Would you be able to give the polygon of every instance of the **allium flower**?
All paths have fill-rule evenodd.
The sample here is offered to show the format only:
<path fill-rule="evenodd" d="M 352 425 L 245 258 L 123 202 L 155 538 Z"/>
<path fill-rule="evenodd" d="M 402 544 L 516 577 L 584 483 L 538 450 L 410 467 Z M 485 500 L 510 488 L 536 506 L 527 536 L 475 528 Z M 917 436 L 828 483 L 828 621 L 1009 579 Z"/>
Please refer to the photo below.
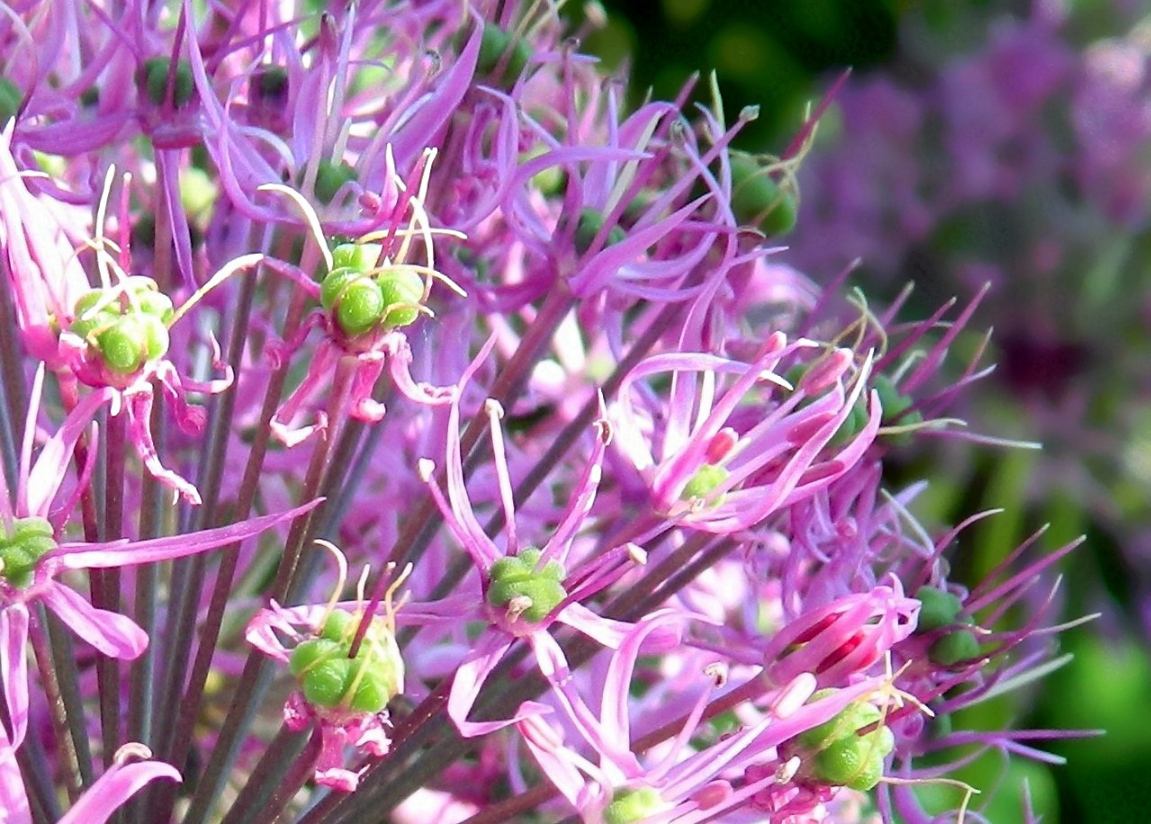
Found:
<path fill-rule="evenodd" d="M 494 0 L 363 0 L 351 3 L 25 2 L 0 7 L 0 821 L 105 821 L 120 804 L 124 822 L 227 824 L 557 820 L 801 824 L 924 819 L 908 786 L 964 766 L 967 746 L 1051 761 L 1034 743 L 1055 730 L 944 729 L 959 710 L 1034 684 L 1063 660 L 1052 656 L 1058 591 L 1046 583 L 1064 550 L 1033 561 L 1037 540 L 1023 544 L 986 583 L 953 574 L 944 558 L 961 527 L 919 522 L 912 511 L 931 485 L 905 478 L 913 467 L 945 472 L 923 435 L 950 436 L 979 377 L 986 339 L 970 332 L 981 296 L 906 322 L 907 292 L 885 307 L 845 285 L 850 269 L 792 268 L 774 238 L 850 214 L 853 226 L 818 235 L 827 261 L 878 227 L 871 266 L 928 236 L 935 197 L 1017 192 L 1051 157 L 1030 151 L 1025 171 L 1002 158 L 960 157 L 971 178 L 932 190 L 898 171 L 928 123 L 910 95 L 882 85 L 864 95 L 841 79 L 779 157 L 733 148 L 758 110 L 726 114 L 714 77 L 707 106 L 690 106 L 694 77 L 669 101 L 636 98 L 578 46 L 603 20 L 593 3 L 577 24 L 549 4 Z M 936 89 L 946 111 L 1038 112 L 1066 77 L 1048 45 L 1007 27 L 992 52 Z M 881 168 L 861 185 L 837 165 L 845 199 L 799 191 L 817 123 L 839 93 L 863 156 Z M 940 137 L 997 146 L 1031 134 L 1001 120 Z M 1085 166 L 1110 179 L 1129 157 Z M 962 84 L 977 81 L 996 96 L 966 100 Z M 1073 129 L 1093 135 L 1086 101 Z M 283 524 L 280 540 L 246 541 Z M 892 152 L 867 129 L 902 140 Z"/>
<path fill-rule="evenodd" d="M 755 526 L 777 511 L 816 492 L 850 470 L 873 440 L 882 416 L 877 394 L 869 396 L 865 421 L 853 430 L 847 422 L 863 399 L 870 362 L 853 369 L 851 352 L 840 349 L 824 354 L 816 343 L 803 340 L 788 344 L 784 335 L 776 332 L 750 365 L 712 355 L 679 353 L 653 356 L 630 372 L 621 387 L 617 442 L 644 476 L 657 514 L 708 532 L 729 533 Z M 668 398 L 653 405 L 641 381 L 671 374 Z M 795 388 L 773 371 L 799 366 L 803 377 Z M 783 398 L 758 395 L 764 385 Z"/>
<path fill-rule="evenodd" d="M 469 736 L 483 735 L 521 720 L 523 714 L 495 721 L 473 722 L 466 718 L 488 677 L 518 639 L 528 643 L 543 674 L 556 687 L 568 678 L 568 664 L 548 629 L 556 622 L 567 625 L 610 647 L 619 643 L 622 626 L 617 622 L 606 620 L 582 605 L 581 601 L 608 586 L 623 570 L 622 564 L 602 565 L 569 577 L 568 560 L 571 544 L 593 504 L 601 475 L 601 462 L 612 432 L 605 421 L 598 421 L 591 456 L 552 534 L 539 548 L 520 544 L 513 505 L 511 484 L 500 426 L 501 408 L 489 399 L 484 405 L 491 429 L 500 503 L 505 517 L 506 543 L 502 548 L 485 534 L 474 514 L 465 485 L 459 438 L 459 403 L 453 403 L 449 419 L 446 464 L 448 495 L 446 499 L 433 480 L 434 463 L 424 461 L 421 470 L 451 533 L 465 549 L 480 574 L 481 602 L 468 592 L 434 605 L 436 613 L 480 621 L 486 626 L 457 670 L 448 704 L 448 713 L 462 734 Z"/>

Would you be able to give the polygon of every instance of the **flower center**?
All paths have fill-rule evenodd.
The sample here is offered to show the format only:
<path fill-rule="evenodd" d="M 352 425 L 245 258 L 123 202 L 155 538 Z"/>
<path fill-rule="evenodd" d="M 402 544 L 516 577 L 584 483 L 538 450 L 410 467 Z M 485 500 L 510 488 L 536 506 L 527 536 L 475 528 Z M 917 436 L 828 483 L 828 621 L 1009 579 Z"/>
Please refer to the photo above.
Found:
<path fill-rule="evenodd" d="M 321 284 L 321 304 L 344 334 L 351 338 L 357 338 L 367 334 L 410 325 L 418 318 L 424 297 L 425 285 L 419 274 L 403 267 L 374 269 L 380 247 L 373 244 L 342 244 L 333 250 L 334 265 Z"/>
<path fill-rule="evenodd" d="M 125 284 L 89 291 L 78 299 L 75 306 L 75 318 L 69 330 L 85 341 L 93 352 L 98 352 L 106 368 L 119 375 L 133 375 L 146 364 L 161 359 L 168 351 L 170 340 L 167 326 L 174 314 L 172 301 L 157 289 L 155 282 L 150 278 L 137 276 L 129 278 Z"/>
<path fill-rule="evenodd" d="M 500 559 L 491 566 L 487 602 L 493 607 L 506 608 L 510 619 L 514 620 L 522 616 L 528 622 L 537 623 L 543 620 L 568 596 L 562 583 L 565 573 L 562 565 L 553 559 L 540 566 L 541 551 L 534 548 L 526 548 L 517 555 Z"/>

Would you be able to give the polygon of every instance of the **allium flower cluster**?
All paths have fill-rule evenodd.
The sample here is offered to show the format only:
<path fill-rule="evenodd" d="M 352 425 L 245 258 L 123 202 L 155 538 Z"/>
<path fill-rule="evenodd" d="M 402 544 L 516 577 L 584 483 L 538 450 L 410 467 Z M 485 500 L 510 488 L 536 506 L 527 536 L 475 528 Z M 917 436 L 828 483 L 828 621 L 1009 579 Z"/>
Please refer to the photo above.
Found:
<path fill-rule="evenodd" d="M 977 300 L 906 323 L 828 277 L 826 287 L 778 262 L 774 237 L 793 222 L 800 150 L 780 159 L 733 152 L 730 143 L 755 110 L 730 118 L 713 88 L 709 105 L 688 106 L 695 80 L 674 100 L 626 106 L 626 87 L 579 50 L 583 34 L 546 5 L 511 2 L 107 3 L 62 1 L 5 5 L 0 32 L 0 821 L 297 822 L 582 820 L 587 822 L 812 821 L 930 820 L 916 785 L 938 780 L 961 744 L 1044 758 L 1020 742 L 1048 731 L 939 732 L 939 718 L 1049 670 L 1053 560 L 1028 541 L 987 582 L 965 587 L 943 559 L 961 528 L 932 535 L 910 512 L 922 485 L 891 489 L 886 462 L 909 443 L 958 431 L 948 411 L 983 373 L 981 339 L 967 329 Z M 804 148 L 817 123 L 796 124 Z"/>

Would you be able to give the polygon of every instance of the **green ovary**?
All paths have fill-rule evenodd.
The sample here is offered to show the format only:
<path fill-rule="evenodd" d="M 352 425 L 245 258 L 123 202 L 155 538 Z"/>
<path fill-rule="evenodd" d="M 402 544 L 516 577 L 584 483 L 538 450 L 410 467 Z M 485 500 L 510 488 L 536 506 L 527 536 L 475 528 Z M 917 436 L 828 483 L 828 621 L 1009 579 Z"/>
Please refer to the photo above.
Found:
<path fill-rule="evenodd" d="M 705 498 L 728 478 L 730 473 L 723 466 L 704 464 L 687 483 L 680 495 L 680 500 L 687 501 Z M 715 497 L 711 504 L 716 505 L 722 502 L 724 496 L 722 494 Z"/>
<path fill-rule="evenodd" d="M 320 708 L 372 714 L 381 712 L 392 698 L 402 690 L 404 668 L 402 658 L 392 632 L 382 621 L 374 621 L 365 635 L 354 659 L 348 657 L 358 624 L 358 618 L 337 610 L 329 616 L 319 636 L 303 641 L 292 650 L 289 659 L 289 669 L 295 677 L 306 700 L 313 705 Z"/>
<path fill-rule="evenodd" d="M 633 789 L 619 789 L 613 795 L 613 800 L 604 811 L 603 818 L 605 824 L 634 824 L 668 809 L 668 805 L 663 800 L 656 789 L 648 787 Z"/>
<path fill-rule="evenodd" d="M 43 555 L 57 546 L 51 525 L 44 519 L 35 517 L 14 520 L 8 532 L 0 522 L 0 575 L 16 588 L 25 588 L 32 582 L 35 565 Z"/>
<path fill-rule="evenodd" d="M 493 564 L 490 570 L 490 582 L 487 594 L 487 601 L 492 607 L 501 608 L 510 607 L 518 610 L 518 615 L 530 623 L 539 623 L 568 596 L 561 582 L 565 574 L 562 565 L 552 559 L 539 568 L 538 564 L 542 553 L 537 549 L 530 548 L 522 551 L 517 556 L 501 558 Z M 520 599 L 519 603 L 512 605 L 513 599 Z"/>
<path fill-rule="evenodd" d="M 171 62 L 168 57 L 156 57 L 145 61 L 143 68 L 147 96 L 154 105 L 162 105 L 165 99 Z M 176 63 L 176 76 L 173 83 L 172 102 L 176 109 L 190 101 L 194 92 L 194 83 L 192 70 L 189 62 L 181 60 Z"/>
<path fill-rule="evenodd" d="M 153 280 L 143 277 L 131 277 L 125 286 L 91 290 L 78 299 L 75 306 L 75 318 L 69 329 L 98 352 L 108 370 L 121 375 L 132 375 L 146 364 L 165 357 L 170 345 L 168 324 L 175 315 L 170 298 L 157 290 Z"/>
<path fill-rule="evenodd" d="M 862 791 L 871 790 L 883 775 L 884 759 L 894 747 L 894 734 L 882 723 L 883 715 L 877 707 L 867 702 L 855 702 L 846 707 L 831 719 L 804 732 L 796 738 L 799 753 L 807 763 L 806 770 L 809 776 L 829 785 L 845 786 Z M 814 702 L 832 695 L 836 690 L 829 689 L 816 692 L 809 701 Z M 859 734 L 865 728 L 872 728 L 868 733 Z"/>

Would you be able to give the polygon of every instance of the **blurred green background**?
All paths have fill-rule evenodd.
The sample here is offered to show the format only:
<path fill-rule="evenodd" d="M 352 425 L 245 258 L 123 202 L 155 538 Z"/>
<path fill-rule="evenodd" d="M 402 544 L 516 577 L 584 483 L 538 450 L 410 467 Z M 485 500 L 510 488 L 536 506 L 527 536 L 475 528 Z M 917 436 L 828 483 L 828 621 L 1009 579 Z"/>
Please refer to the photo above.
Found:
<path fill-rule="evenodd" d="M 973 263 L 1001 272 L 975 325 L 1008 324 L 991 356 L 1004 364 L 995 376 L 980 383 L 967 414 L 974 430 L 1046 443 L 1043 453 L 939 443 L 909 456 L 898 477 L 928 477 L 934 486 L 917 511 L 927 524 L 954 523 L 982 508 L 1005 507 L 1007 512 L 982 522 L 962 537 L 951 562 L 972 583 L 1042 523 L 1052 524 L 1041 545 L 1049 551 L 1082 534 L 1086 543 L 1063 563 L 1062 619 L 1100 612 L 1099 619 L 1061 634 L 1059 651 L 1075 657 L 1033 691 L 1011 695 L 969 712 L 963 723 L 971 727 L 1102 729 L 1102 737 L 1036 743 L 1069 761 L 1053 768 L 1017 756 L 1007 768 L 997 755 L 979 761 L 959 775 L 993 797 L 984 815 L 992 822 L 1022 821 L 1020 788 L 1025 780 L 1045 822 L 1137 822 L 1151 820 L 1151 680 L 1146 627 L 1151 621 L 1151 532 L 1146 490 L 1151 478 L 1151 401 L 1148 387 L 1151 244 L 1146 218 L 1117 218 L 1098 205 L 1108 198 L 1106 181 L 1080 177 L 1064 162 L 1054 162 L 1050 180 L 1030 181 L 1021 193 L 941 217 L 940 224 L 883 264 L 865 260 L 857 280 L 870 295 L 890 296 L 906 278 L 925 280 L 929 299 L 954 294 L 969 300 L 974 288 L 960 273 Z M 1134 44 L 1135 65 L 1151 53 L 1151 25 L 1139 19 L 1142 3 L 1113 0 L 1046 2 L 843 0 L 647 0 L 605 3 L 608 23 L 584 42 L 610 66 L 631 73 L 633 94 L 672 98 L 693 71 L 716 71 L 729 121 L 746 104 L 760 105 L 760 117 L 737 138 L 739 149 L 770 154 L 781 152 L 799 127 L 806 104 L 818 99 L 845 67 L 852 67 L 851 85 L 882 78 L 908 90 L 929 89 L 940 72 L 987 57 L 992 38 L 1014 31 L 1048 36 L 1070 57 L 1058 69 L 1078 78 L 1075 65 L 1109 43 Z M 1068 265 L 1020 275 L 1018 249 L 1040 246 L 1046 237 L 1077 240 L 1062 248 Z M 1066 147 L 1069 116 L 1055 95 L 1041 122 L 1055 124 L 1035 145 Z M 827 118 L 832 140 L 818 141 L 810 160 L 839 151 L 854 135 L 841 132 L 834 109 Z M 1151 142 L 1151 124 L 1146 132 L 1116 129 L 1116 140 Z M 1132 93 L 1151 113 L 1151 80 Z M 1016 74 L 1055 68 L 1022 62 Z M 811 185 L 800 172 L 801 197 L 812 197 Z M 804 270 L 817 282 L 837 272 Z M 1020 312 L 1028 313 L 1027 323 L 1013 324 Z M 1025 240 L 1010 234 L 1025 225 Z"/>

